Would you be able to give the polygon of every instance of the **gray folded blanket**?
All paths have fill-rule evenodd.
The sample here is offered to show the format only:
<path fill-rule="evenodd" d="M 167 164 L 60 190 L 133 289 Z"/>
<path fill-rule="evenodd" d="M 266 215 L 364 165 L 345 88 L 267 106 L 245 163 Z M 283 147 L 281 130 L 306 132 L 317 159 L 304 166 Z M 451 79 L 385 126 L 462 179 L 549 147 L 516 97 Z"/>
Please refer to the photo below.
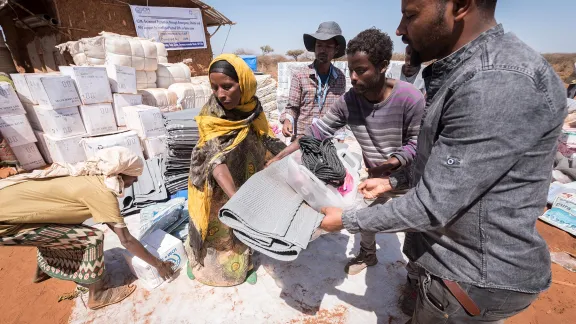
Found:
<path fill-rule="evenodd" d="M 272 258 L 284 261 L 291 261 L 297 258 L 299 252 L 307 247 L 312 235 L 321 223 L 323 216 L 304 203 L 302 199 L 285 181 L 285 175 L 287 168 L 286 159 L 273 164 L 264 170 L 253 175 L 222 208 L 219 213 L 220 221 L 233 229 L 235 236 L 246 245 Z"/>

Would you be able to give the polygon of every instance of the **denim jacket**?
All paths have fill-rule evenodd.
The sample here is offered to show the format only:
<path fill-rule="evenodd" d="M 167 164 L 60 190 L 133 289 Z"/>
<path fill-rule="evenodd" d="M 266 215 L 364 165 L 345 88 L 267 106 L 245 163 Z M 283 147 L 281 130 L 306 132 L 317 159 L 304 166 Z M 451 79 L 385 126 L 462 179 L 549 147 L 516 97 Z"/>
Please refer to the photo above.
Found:
<path fill-rule="evenodd" d="M 536 293 L 548 288 L 551 278 L 549 251 L 545 242 L 535 229 L 535 223 L 544 210 L 558 138 L 566 113 L 565 91 L 562 82 L 544 58 L 510 33 L 504 33 L 502 25 L 497 25 L 451 55 L 434 63 L 423 72 L 426 84 L 427 102 L 418 141 L 417 154 L 408 177 L 412 188 L 406 195 L 385 204 L 343 214 L 343 224 L 349 232 L 407 232 L 404 250 L 409 259 L 438 277 L 486 288 L 505 289 L 528 293 Z"/>

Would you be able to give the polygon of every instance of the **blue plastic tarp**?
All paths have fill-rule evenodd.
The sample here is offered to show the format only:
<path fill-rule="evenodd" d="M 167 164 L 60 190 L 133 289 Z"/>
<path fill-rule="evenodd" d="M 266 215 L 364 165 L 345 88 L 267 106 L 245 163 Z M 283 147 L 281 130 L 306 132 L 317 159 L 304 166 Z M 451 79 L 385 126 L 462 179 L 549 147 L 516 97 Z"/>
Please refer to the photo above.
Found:
<path fill-rule="evenodd" d="M 252 70 L 253 72 L 257 72 L 257 57 L 254 55 L 241 55 L 240 57 L 243 59 Z"/>

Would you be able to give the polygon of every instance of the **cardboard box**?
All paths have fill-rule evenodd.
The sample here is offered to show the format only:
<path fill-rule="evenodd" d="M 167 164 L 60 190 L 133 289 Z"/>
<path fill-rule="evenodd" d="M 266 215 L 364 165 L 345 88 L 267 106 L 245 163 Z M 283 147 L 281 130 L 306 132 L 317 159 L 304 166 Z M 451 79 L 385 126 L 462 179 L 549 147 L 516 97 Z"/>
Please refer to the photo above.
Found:
<path fill-rule="evenodd" d="M 9 74 L 12 80 L 16 89 L 16 92 L 20 100 L 23 104 L 26 103 L 37 105 L 38 103 L 33 97 L 28 82 L 29 78 L 36 76 L 59 75 L 61 74 L 58 72 L 51 72 L 47 73 L 19 73 Z"/>
<path fill-rule="evenodd" d="M 117 131 L 117 128 L 115 119 L 111 104 L 95 104 L 93 105 L 84 105 L 80 106 L 80 111 L 85 128 L 87 133 L 92 136 L 105 134 L 110 133 Z"/>
<path fill-rule="evenodd" d="M 107 72 L 105 67 L 69 66 L 60 66 L 59 68 L 62 74 L 69 76 L 75 81 L 83 105 L 88 105 L 102 103 L 112 103 L 112 95 Z"/>
<path fill-rule="evenodd" d="M 37 140 L 35 136 L 32 128 L 25 115 L 15 115 L 13 116 L 0 116 L 0 132 L 7 141 L 9 145 L 13 148 L 18 146 L 25 145 L 36 142 Z"/>
<path fill-rule="evenodd" d="M 114 113 L 116 118 L 116 122 L 118 126 L 126 126 L 124 115 L 123 108 L 129 106 L 142 105 L 142 95 L 138 94 L 117 94 L 116 92 L 113 96 L 113 101 Z"/>
<path fill-rule="evenodd" d="M 54 162 L 75 164 L 75 163 L 82 162 L 87 160 L 82 143 L 82 135 L 65 138 L 58 138 L 50 136 L 51 135 L 44 134 L 47 146 L 52 159 Z"/>
<path fill-rule="evenodd" d="M 44 160 L 35 143 L 31 143 L 29 144 L 23 145 L 16 147 L 12 148 L 12 149 L 20 164 L 25 170 L 29 171 L 45 166 L 46 164 Z"/>
<path fill-rule="evenodd" d="M 34 133 L 37 139 L 37 146 L 45 162 L 49 164 L 53 163 L 48 146 L 47 145 L 46 140 L 44 136 L 44 132 L 43 132 L 39 130 L 34 130 Z"/>
<path fill-rule="evenodd" d="M 106 148 L 117 146 L 125 147 L 131 150 L 135 154 L 143 158 L 142 147 L 140 141 L 136 132 L 132 131 L 128 131 L 120 133 L 109 135 L 87 138 L 83 139 L 82 143 L 85 153 L 88 158 L 94 157 L 97 151 Z"/>
<path fill-rule="evenodd" d="M 154 157 L 161 156 L 165 155 L 166 151 L 166 145 L 167 136 L 163 135 L 163 136 L 154 137 L 150 137 L 143 140 L 144 144 L 143 146 L 146 158 L 149 159 Z"/>
<path fill-rule="evenodd" d="M 37 104 L 55 109 L 59 109 L 77 106 L 81 104 L 80 98 L 73 80 L 69 76 L 53 75 L 33 75 L 27 78 L 28 83 L 32 96 Z"/>
<path fill-rule="evenodd" d="M 187 256 L 182 242 L 173 236 L 161 230 L 156 230 L 149 235 L 143 238 L 141 242 L 146 249 L 153 255 L 163 261 L 169 261 L 173 263 L 172 269 L 175 271 L 182 268 L 187 262 Z M 139 258 L 132 255 L 126 251 L 124 255 L 132 272 L 148 290 L 154 289 L 160 285 L 165 281 L 159 275 L 155 267 L 148 264 Z"/>
<path fill-rule="evenodd" d="M 30 103 L 23 103 L 23 107 L 26 113 L 26 116 L 32 128 L 36 130 L 42 130 L 42 126 L 35 110 L 34 107 L 39 107 Z"/>
<path fill-rule="evenodd" d="M 22 115 L 26 113 L 16 93 L 9 82 L 0 82 L 0 116 Z"/>
<path fill-rule="evenodd" d="M 129 94 L 137 94 L 136 70 L 132 67 L 113 65 L 107 65 L 106 68 L 112 92 L 116 93 Z"/>
<path fill-rule="evenodd" d="M 145 138 L 161 136 L 166 134 L 166 130 L 163 121 L 162 114 L 159 108 L 145 105 L 139 105 L 135 106 L 129 106 L 123 108 L 126 124 L 128 128 L 137 132 L 141 139 L 146 139 Z"/>
<path fill-rule="evenodd" d="M 64 138 L 73 136 L 86 134 L 86 132 L 78 107 L 73 107 L 55 110 L 50 109 L 42 106 L 35 106 L 34 109 L 39 122 L 41 126 L 40 130 L 47 134 L 56 138 Z"/>
<path fill-rule="evenodd" d="M 15 86 L 17 94 L 22 103 L 37 104 L 37 101 L 33 98 L 28 82 L 28 78 L 34 75 L 40 75 L 40 73 L 28 73 L 26 74 L 16 73 L 14 74 L 10 74 Z"/>

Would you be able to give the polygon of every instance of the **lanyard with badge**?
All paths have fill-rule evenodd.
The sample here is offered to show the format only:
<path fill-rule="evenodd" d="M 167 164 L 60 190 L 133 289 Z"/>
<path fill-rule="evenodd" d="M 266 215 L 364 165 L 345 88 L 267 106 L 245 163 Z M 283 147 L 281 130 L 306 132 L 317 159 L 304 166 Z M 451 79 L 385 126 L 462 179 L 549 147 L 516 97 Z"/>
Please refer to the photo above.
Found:
<path fill-rule="evenodd" d="M 329 72 L 328 77 L 325 84 L 323 84 L 321 79 L 317 70 L 316 71 L 316 77 L 318 84 L 317 91 L 316 89 L 315 103 L 317 103 L 319 108 L 320 113 L 321 112 L 325 103 L 327 95 L 329 88 L 329 84 L 333 71 L 333 67 L 331 64 Z"/>

